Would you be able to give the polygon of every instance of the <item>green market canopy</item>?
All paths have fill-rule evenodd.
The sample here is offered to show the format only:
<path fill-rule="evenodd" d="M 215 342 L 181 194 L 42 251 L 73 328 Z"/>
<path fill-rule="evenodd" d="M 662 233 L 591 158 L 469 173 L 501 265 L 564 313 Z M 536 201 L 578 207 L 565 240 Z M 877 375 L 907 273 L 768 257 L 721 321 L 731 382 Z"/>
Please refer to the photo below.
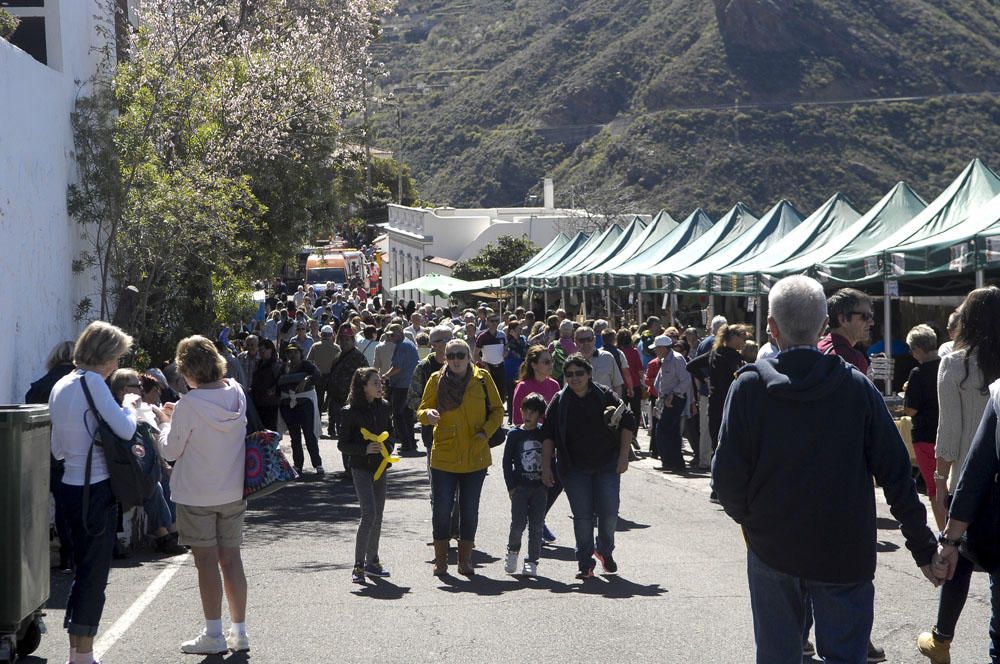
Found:
<path fill-rule="evenodd" d="M 821 245 L 800 253 L 791 258 L 768 269 L 762 277 L 767 289 L 779 278 L 793 274 L 809 274 L 822 280 L 829 278 L 816 267 L 840 252 L 850 254 L 863 253 L 883 238 L 897 230 L 926 207 L 926 203 L 905 183 L 899 182 L 877 203 L 844 232 L 829 238 Z"/>
<path fill-rule="evenodd" d="M 577 250 L 589 241 L 589 235 L 582 233 L 578 233 L 565 243 L 547 255 L 543 260 L 535 261 L 533 265 L 527 269 L 523 266 L 517 270 L 501 277 L 501 283 L 504 288 L 527 286 L 531 277 L 536 274 L 541 274 L 566 260 L 575 254 Z"/>
<path fill-rule="evenodd" d="M 897 230 L 884 237 L 864 251 L 850 254 L 843 251 L 823 262 L 819 270 L 831 280 L 842 283 L 855 283 L 888 279 L 907 278 L 906 252 L 895 252 L 896 248 L 919 243 L 924 240 L 963 223 L 978 208 L 1000 193 L 1000 178 L 976 158 L 962 172 L 934 201 Z M 911 276 L 919 276 L 926 271 L 926 266 L 917 266 L 916 272 Z"/>
<path fill-rule="evenodd" d="M 591 240 L 573 256 L 555 268 L 543 274 L 532 278 L 531 282 L 532 288 L 549 289 L 556 289 L 560 287 L 561 277 L 578 270 L 595 255 L 602 255 L 611 247 L 615 246 L 617 240 L 623 233 L 622 228 L 616 224 L 612 224 L 602 232 L 592 235 Z"/>
<path fill-rule="evenodd" d="M 844 195 L 838 192 L 777 242 L 752 258 L 733 264 L 711 275 L 719 278 L 719 289 L 713 288 L 713 293 L 728 295 L 758 295 L 769 288 L 769 282 L 766 288 L 759 277 L 773 266 L 815 248 L 820 247 L 846 231 L 861 215 Z"/>
<path fill-rule="evenodd" d="M 589 271 L 604 263 L 621 252 L 627 246 L 636 239 L 646 226 L 642 219 L 636 216 L 618 236 L 612 245 L 606 247 L 603 251 L 594 253 L 583 263 L 566 274 L 560 276 L 560 286 L 569 288 L 596 285 L 588 282 Z"/>
<path fill-rule="evenodd" d="M 672 231 L 679 225 L 665 210 L 661 210 L 654 218 L 647 227 L 617 253 L 611 256 L 601 264 L 593 267 L 584 275 L 588 286 L 607 286 L 611 285 L 607 275 L 608 271 L 619 267 L 636 255 L 653 245 Z"/>
<path fill-rule="evenodd" d="M 417 278 L 392 287 L 390 291 L 416 290 L 426 295 L 449 297 L 454 293 L 474 291 L 489 288 L 496 288 L 499 284 L 497 280 L 466 281 L 437 273 L 428 273 Z"/>
<path fill-rule="evenodd" d="M 510 278 L 526 270 L 532 269 L 536 265 L 546 259 L 561 248 L 569 241 L 569 237 L 564 233 L 560 232 L 544 247 L 523 265 L 519 268 L 503 276 L 502 279 Z"/>
<path fill-rule="evenodd" d="M 759 220 L 745 204 L 739 202 L 707 231 L 695 240 L 676 253 L 662 261 L 648 267 L 645 274 L 637 274 L 639 290 L 661 292 L 666 290 L 668 278 L 675 273 L 689 268 L 732 243 L 745 231 Z"/>
<path fill-rule="evenodd" d="M 720 292 L 724 293 L 736 290 L 736 286 L 731 283 L 723 284 L 721 275 L 731 266 L 759 255 L 779 242 L 802 222 L 803 218 L 789 201 L 782 199 L 767 212 L 759 221 L 728 245 L 687 269 L 673 276 L 667 288 L 671 291 L 693 293 Z M 731 282 L 738 277 L 732 276 L 727 278 Z"/>
<path fill-rule="evenodd" d="M 669 258 L 706 233 L 713 227 L 712 219 L 700 208 L 698 208 L 674 229 L 658 241 L 635 254 L 630 260 L 615 268 L 607 271 L 609 284 L 619 287 L 626 287 L 634 284 L 636 275 L 645 273 L 651 266 Z"/>
<path fill-rule="evenodd" d="M 904 267 L 901 278 L 912 278 L 934 276 L 945 273 L 959 273 L 986 268 L 997 261 L 997 246 L 996 237 L 1000 232 L 1000 194 L 975 209 L 964 222 L 929 237 L 889 249 L 894 266 Z"/>

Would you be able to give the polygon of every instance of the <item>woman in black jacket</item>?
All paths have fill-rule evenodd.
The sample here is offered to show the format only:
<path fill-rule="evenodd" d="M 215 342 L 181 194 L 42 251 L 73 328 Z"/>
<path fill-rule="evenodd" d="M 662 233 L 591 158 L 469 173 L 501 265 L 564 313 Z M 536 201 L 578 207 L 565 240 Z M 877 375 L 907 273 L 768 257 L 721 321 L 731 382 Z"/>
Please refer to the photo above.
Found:
<path fill-rule="evenodd" d="M 693 359 L 687 366 L 688 371 L 696 376 L 701 376 L 704 369 L 708 369 L 709 385 L 709 429 L 713 452 L 717 446 L 725 400 L 730 387 L 735 380 L 736 371 L 745 364 L 741 354 L 749 335 L 749 327 L 741 324 L 720 326 L 711 350 Z"/>
<path fill-rule="evenodd" d="M 355 563 L 352 573 L 352 582 L 363 583 L 365 576 L 388 577 L 390 572 L 380 564 L 378 553 L 386 494 L 386 468 L 375 478 L 384 460 L 379 443 L 363 433 L 362 428 L 376 438 L 391 431 L 391 408 L 383 398 L 383 386 L 377 368 L 361 367 L 352 376 L 348 405 L 342 409 L 338 447 L 347 458 L 362 513 L 356 538 Z M 383 442 L 390 453 L 395 444 L 387 439 Z"/>
<path fill-rule="evenodd" d="M 260 361 L 251 379 L 251 387 L 250 391 L 253 403 L 259 415 L 264 428 L 271 431 L 277 431 L 278 415 L 281 398 L 278 387 L 278 381 L 282 367 L 281 362 L 276 356 L 276 345 L 269 339 L 263 339 L 260 343 Z"/>

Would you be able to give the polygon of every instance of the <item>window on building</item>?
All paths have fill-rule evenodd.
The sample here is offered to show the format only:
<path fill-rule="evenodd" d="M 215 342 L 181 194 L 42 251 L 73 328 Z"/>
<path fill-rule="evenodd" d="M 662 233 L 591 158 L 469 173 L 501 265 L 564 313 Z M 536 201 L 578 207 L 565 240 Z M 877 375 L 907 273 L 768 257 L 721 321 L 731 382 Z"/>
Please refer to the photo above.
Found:
<path fill-rule="evenodd" d="M 10 43 L 24 51 L 42 64 L 47 64 L 48 58 L 45 27 L 45 18 L 37 16 L 18 16 L 19 20 L 18 27 L 9 39 Z M 37 4 L 16 4 L 6 4 L 0 0 L 0 7 L 42 7 L 41 0 L 37 0 Z"/>

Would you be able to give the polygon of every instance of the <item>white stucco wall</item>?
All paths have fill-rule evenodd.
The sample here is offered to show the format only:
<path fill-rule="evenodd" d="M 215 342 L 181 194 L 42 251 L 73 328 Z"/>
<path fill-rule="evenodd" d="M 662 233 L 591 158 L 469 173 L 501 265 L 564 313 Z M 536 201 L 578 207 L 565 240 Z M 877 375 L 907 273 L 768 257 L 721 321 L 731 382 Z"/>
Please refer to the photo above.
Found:
<path fill-rule="evenodd" d="M 0 403 L 20 403 L 30 383 L 44 373 L 44 362 L 51 348 L 60 340 L 76 338 L 81 326 L 72 319 L 76 304 L 83 295 L 93 289 L 89 280 L 72 275 L 71 261 L 79 255 L 81 244 L 79 228 L 68 216 L 66 208 L 67 188 L 75 172 L 70 114 L 79 88 L 78 82 L 90 78 L 96 57 L 90 46 L 98 42 L 93 17 L 99 9 L 95 0 L 50 0 L 45 9 L 58 21 L 58 29 L 46 32 L 60 34 L 57 68 L 43 65 L 5 41 L 0 39 L 0 251 L 0 281 L 11 296 L 0 313 L 0 358 Z"/>

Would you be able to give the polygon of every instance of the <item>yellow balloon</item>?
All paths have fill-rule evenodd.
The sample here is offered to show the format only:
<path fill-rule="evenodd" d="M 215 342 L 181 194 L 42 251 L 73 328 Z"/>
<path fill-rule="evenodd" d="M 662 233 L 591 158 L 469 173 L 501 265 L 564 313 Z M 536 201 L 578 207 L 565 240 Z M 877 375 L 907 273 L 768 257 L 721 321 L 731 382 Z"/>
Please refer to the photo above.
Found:
<path fill-rule="evenodd" d="M 397 463 L 402 460 L 398 457 L 391 456 L 385 444 L 390 434 L 387 431 L 377 435 L 362 427 L 361 432 L 364 439 L 378 444 L 380 448 L 380 453 L 383 458 L 381 463 L 373 476 L 374 480 L 378 480 L 390 463 Z"/>

